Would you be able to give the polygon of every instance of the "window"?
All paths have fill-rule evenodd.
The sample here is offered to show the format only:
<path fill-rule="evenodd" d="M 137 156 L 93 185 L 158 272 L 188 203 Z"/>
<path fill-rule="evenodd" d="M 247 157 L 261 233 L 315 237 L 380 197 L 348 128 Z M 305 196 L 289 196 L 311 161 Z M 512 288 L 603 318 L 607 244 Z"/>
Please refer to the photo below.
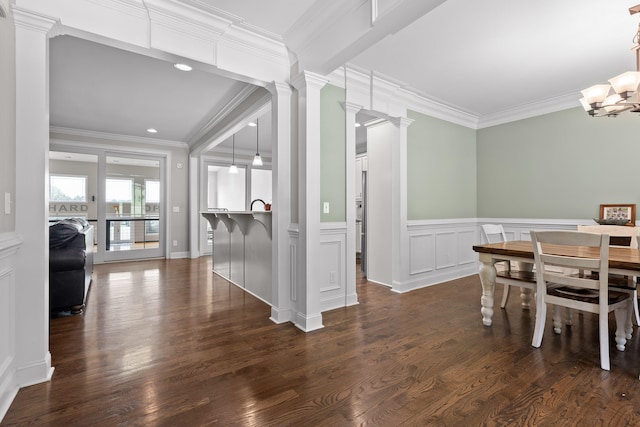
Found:
<path fill-rule="evenodd" d="M 106 178 L 106 191 L 105 200 L 108 202 L 131 202 L 133 198 L 132 190 L 133 188 L 133 181 L 130 179 L 120 179 Z"/>
<path fill-rule="evenodd" d="M 50 175 L 50 202 L 86 202 L 86 198 L 87 176 L 56 175 Z"/>
<path fill-rule="evenodd" d="M 145 203 L 160 203 L 160 182 L 157 180 L 145 180 Z"/>

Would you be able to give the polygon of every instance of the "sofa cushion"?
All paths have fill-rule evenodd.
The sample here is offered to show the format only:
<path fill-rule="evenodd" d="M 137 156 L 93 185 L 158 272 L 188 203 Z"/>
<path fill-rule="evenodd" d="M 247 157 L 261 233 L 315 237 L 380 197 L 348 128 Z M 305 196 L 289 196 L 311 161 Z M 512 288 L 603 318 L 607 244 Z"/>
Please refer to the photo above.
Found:
<path fill-rule="evenodd" d="M 53 224 L 49 228 L 49 249 L 66 247 L 76 236 L 82 232 L 83 227 L 80 223 L 64 220 Z"/>

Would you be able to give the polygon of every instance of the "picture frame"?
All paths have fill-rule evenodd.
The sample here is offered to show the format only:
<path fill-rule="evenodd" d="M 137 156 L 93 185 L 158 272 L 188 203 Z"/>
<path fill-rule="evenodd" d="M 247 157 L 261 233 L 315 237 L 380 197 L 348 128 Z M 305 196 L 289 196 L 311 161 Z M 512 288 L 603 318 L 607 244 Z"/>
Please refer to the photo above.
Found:
<path fill-rule="evenodd" d="M 629 222 L 624 225 L 635 226 L 636 214 L 636 204 L 600 204 L 600 220 L 610 220 L 613 222 L 617 220 L 622 220 L 629 219 Z"/>

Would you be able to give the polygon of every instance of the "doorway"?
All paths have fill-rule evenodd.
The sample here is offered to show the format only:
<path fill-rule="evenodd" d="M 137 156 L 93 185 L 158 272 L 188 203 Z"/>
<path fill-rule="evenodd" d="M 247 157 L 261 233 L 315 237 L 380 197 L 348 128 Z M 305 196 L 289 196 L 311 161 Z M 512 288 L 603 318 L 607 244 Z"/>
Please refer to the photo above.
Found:
<path fill-rule="evenodd" d="M 49 174 L 50 188 L 49 221 L 54 222 L 65 218 L 78 217 L 85 219 L 94 227 L 94 250 L 96 262 L 165 257 L 166 226 L 165 158 L 161 156 L 98 152 L 77 152 L 52 149 L 49 155 Z"/>
<path fill-rule="evenodd" d="M 164 238 L 163 227 L 165 214 L 162 199 L 163 158 L 139 155 L 110 154 L 105 156 L 104 194 L 100 199 L 105 201 L 102 212 L 105 235 L 104 254 L 105 261 L 160 257 L 164 256 Z"/>

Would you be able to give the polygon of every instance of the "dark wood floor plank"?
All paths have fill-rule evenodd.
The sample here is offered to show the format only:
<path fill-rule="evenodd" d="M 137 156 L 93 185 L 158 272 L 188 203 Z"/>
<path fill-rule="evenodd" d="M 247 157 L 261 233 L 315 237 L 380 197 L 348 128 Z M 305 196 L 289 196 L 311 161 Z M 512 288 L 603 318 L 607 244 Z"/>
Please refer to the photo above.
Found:
<path fill-rule="evenodd" d="M 611 372 L 602 371 L 599 366 L 597 319 L 592 314 L 574 315 L 574 325 L 554 335 L 548 321 L 541 349 L 530 347 L 536 309 L 523 310 L 515 292 L 505 310 L 495 309 L 493 327 L 483 327 L 480 312 L 481 285 L 476 275 L 404 294 L 391 293 L 389 288 L 358 278 L 359 305 L 323 313 L 324 329 L 305 334 L 289 324 L 277 325 L 269 321 L 270 307 L 212 273 L 209 257 L 195 260 L 162 260 L 98 265 L 84 315 L 51 319 L 50 344 L 55 372 L 51 382 L 21 389 L 1 425 L 137 426 L 156 425 L 321 426 L 380 425 L 640 425 L 640 348 L 637 330 L 623 353 L 617 351 L 611 339 Z"/>

